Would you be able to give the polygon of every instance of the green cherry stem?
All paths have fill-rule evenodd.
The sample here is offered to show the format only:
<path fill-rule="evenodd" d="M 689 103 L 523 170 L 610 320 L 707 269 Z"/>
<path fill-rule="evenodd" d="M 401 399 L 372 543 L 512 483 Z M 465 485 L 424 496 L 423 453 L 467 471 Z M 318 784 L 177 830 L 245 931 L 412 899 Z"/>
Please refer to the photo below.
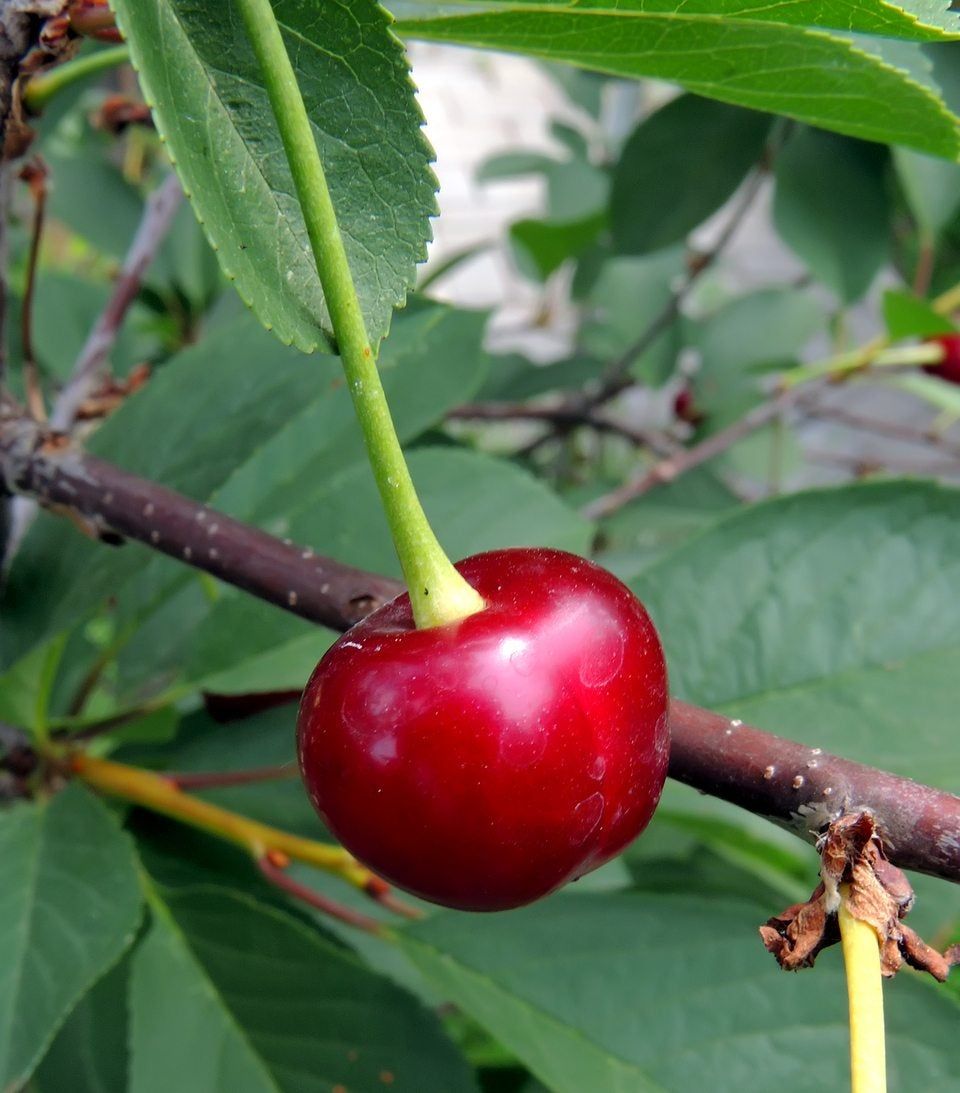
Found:
<path fill-rule="evenodd" d="M 310 121 L 270 0 L 237 0 L 249 40 L 258 60 L 292 174 L 353 403 L 408 589 L 416 626 L 423 628 L 450 623 L 481 610 L 485 604 L 477 592 L 461 577 L 443 551 L 425 515 L 403 455 L 368 338 L 358 297 Z"/>
<path fill-rule="evenodd" d="M 83 54 L 75 59 L 36 75 L 29 80 L 23 93 L 24 104 L 31 113 L 39 113 L 58 93 L 77 82 L 127 62 L 130 54 L 124 44 Z"/>

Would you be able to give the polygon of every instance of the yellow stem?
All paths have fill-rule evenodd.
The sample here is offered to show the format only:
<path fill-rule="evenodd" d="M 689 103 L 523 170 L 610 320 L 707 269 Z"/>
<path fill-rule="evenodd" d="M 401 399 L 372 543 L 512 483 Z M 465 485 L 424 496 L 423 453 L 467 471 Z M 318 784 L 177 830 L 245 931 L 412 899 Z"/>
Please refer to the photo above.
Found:
<path fill-rule="evenodd" d="M 886 1093 L 885 1045 L 880 946 L 877 933 L 870 924 L 851 915 L 848 908 L 849 885 L 842 885 L 839 915 L 842 948 L 846 970 L 850 1031 L 851 1093 Z"/>
<path fill-rule="evenodd" d="M 300 837 L 247 818 L 184 793 L 164 776 L 134 767 L 78 753 L 69 758 L 70 768 L 76 776 L 92 787 L 110 795 L 130 801 L 199 829 L 204 830 L 242 847 L 258 860 L 272 851 L 335 874 L 361 890 L 377 893 L 385 884 L 343 849 Z"/>
<path fill-rule="evenodd" d="M 935 343 L 896 348 L 885 352 L 891 341 L 885 334 L 872 339 L 860 347 L 808 365 L 799 365 L 785 372 L 780 378 L 780 389 L 788 389 L 816 378 L 826 376 L 841 377 L 849 373 L 877 365 L 898 367 L 916 364 L 937 364 L 942 357 L 942 349 Z M 931 306 L 938 314 L 946 315 L 960 308 L 960 284 L 956 284 L 933 300 Z"/>

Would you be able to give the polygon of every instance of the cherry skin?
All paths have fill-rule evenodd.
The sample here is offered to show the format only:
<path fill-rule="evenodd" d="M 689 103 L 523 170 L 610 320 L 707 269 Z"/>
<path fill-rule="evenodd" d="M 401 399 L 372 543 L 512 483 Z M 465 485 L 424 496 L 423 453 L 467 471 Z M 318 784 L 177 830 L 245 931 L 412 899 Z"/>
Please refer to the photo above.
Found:
<path fill-rule="evenodd" d="M 475 555 L 456 567 L 485 600 L 485 609 L 458 622 L 416 630 L 406 593 L 378 610 L 339 639 L 321 659 L 303 694 L 298 719 L 298 749 L 302 775 L 315 808 L 342 844 L 381 877 L 427 900 L 464 910 L 498 910 L 522 905 L 545 895 L 614 857 L 644 829 L 658 804 L 668 765 L 667 676 L 661 644 L 646 611 L 625 585 L 597 565 L 558 550 L 517 548 Z"/>
<path fill-rule="evenodd" d="M 960 385 L 960 334 L 942 334 L 928 340 L 938 343 L 944 351 L 943 360 L 937 364 L 924 366 L 924 371 L 930 374 L 935 375 L 948 382 Z"/>

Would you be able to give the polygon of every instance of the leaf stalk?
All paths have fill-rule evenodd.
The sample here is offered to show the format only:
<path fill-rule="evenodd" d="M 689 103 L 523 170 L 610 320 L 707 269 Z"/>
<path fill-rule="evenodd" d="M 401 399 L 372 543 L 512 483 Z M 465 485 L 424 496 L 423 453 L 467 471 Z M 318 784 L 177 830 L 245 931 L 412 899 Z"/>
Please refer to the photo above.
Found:
<path fill-rule="evenodd" d="M 259 63 L 291 171 L 348 385 L 392 536 L 409 592 L 416 626 L 427 627 L 454 622 L 484 608 L 483 600 L 448 560 L 425 515 L 401 449 L 376 364 L 314 133 L 270 0 L 237 0 L 247 35 Z"/>

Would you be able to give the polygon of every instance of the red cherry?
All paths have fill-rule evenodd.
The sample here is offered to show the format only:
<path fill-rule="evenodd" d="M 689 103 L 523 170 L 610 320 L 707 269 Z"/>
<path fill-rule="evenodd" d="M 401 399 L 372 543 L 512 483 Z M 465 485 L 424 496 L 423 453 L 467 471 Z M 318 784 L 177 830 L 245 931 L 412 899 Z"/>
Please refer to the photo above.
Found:
<path fill-rule="evenodd" d="M 323 656 L 304 692 L 297 721 L 300 768 L 315 808 L 343 845 L 385 879 L 432 902 L 467 910 L 496 910 L 519 906 L 545 895 L 615 856 L 646 827 L 659 800 L 668 765 L 667 675 L 661 644 L 646 611 L 625 585 L 603 569 L 574 555 L 547 549 L 510 549 L 475 555 L 456 566 L 487 603 L 483 610 L 453 624 L 416 630 L 405 593 L 351 629 Z"/>
<path fill-rule="evenodd" d="M 960 385 L 960 334 L 945 334 L 934 337 L 928 340 L 939 344 L 944 352 L 944 359 L 938 364 L 924 366 L 924 371 L 930 374 L 935 375 L 950 383 Z"/>
<path fill-rule="evenodd" d="M 674 413 L 677 418 L 692 425 L 696 425 L 703 421 L 704 415 L 695 403 L 693 393 L 689 387 L 683 387 L 677 393 L 674 399 Z"/>

